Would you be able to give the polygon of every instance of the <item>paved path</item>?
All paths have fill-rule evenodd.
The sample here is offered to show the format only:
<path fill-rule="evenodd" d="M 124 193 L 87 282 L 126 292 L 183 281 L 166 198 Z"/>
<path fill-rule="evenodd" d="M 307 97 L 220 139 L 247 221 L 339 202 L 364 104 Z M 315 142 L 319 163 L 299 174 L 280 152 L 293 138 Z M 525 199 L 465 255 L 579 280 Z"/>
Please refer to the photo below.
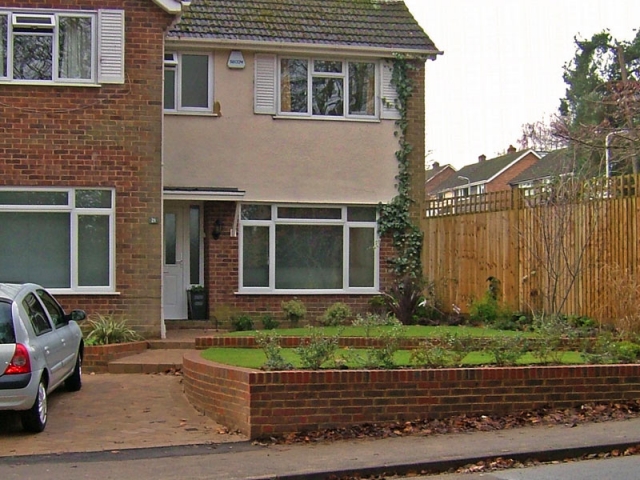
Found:
<path fill-rule="evenodd" d="M 90 375 L 84 374 L 83 387 L 79 392 L 68 392 L 60 388 L 50 396 L 49 420 L 45 431 L 36 435 L 24 433 L 16 415 L 4 412 L 0 414 L 0 457 L 5 456 L 71 452 L 81 452 L 165 446 L 236 442 L 246 440 L 244 436 L 221 434 L 223 428 L 207 417 L 200 415 L 188 402 L 183 394 L 180 376 L 131 374 L 127 375 L 112 375 L 108 374 Z"/>

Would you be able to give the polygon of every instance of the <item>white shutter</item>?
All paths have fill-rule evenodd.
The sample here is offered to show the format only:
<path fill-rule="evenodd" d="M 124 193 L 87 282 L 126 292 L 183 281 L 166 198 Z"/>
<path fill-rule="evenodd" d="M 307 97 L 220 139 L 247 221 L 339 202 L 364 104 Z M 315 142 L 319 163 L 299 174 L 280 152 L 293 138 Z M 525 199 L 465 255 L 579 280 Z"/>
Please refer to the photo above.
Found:
<path fill-rule="evenodd" d="M 267 54 L 256 54 L 254 59 L 255 67 L 254 90 L 254 112 L 257 114 L 268 114 L 272 115 L 276 114 L 276 107 L 277 89 L 276 85 L 277 79 L 277 60 L 275 55 Z"/>
<path fill-rule="evenodd" d="M 401 119 L 400 111 L 395 107 L 395 103 L 398 97 L 397 91 L 395 85 L 392 85 L 393 69 L 393 63 L 390 61 L 383 61 L 381 71 L 381 118 L 386 119 Z"/>
<path fill-rule="evenodd" d="M 125 15 L 123 10 L 99 10 L 98 21 L 98 83 L 109 83 L 122 84 L 125 80 L 124 72 L 125 38 L 125 31 L 124 27 Z"/>

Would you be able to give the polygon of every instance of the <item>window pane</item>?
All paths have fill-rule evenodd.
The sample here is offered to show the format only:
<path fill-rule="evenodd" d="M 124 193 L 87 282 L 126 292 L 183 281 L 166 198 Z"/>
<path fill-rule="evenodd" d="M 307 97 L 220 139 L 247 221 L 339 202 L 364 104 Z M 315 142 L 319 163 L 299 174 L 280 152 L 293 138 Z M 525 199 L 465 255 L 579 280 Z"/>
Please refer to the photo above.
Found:
<path fill-rule="evenodd" d="M 342 219 L 342 210 L 339 208 L 317 208 L 295 207 L 278 207 L 277 214 L 279 219 Z"/>
<path fill-rule="evenodd" d="M 23 205 L 36 205 L 65 206 L 69 204 L 68 196 L 68 192 L 34 191 L 22 191 L 0 190 L 0 205 L 14 205 L 18 206 Z"/>
<path fill-rule="evenodd" d="M 243 229 L 243 250 L 242 254 L 243 262 L 243 287 L 269 287 L 269 227 L 263 227 L 245 226 Z"/>
<path fill-rule="evenodd" d="M 200 232 L 200 208 L 197 206 L 190 207 L 189 220 L 190 250 L 190 284 L 200 284 L 200 241 L 201 237 Z"/>
<path fill-rule="evenodd" d="M 375 277 L 375 232 L 373 228 L 350 228 L 349 233 L 349 287 L 374 287 Z"/>
<path fill-rule="evenodd" d="M 282 112 L 287 112 L 308 113 L 308 61 L 299 59 L 281 59 L 281 79 L 280 90 L 281 104 L 280 108 Z"/>
<path fill-rule="evenodd" d="M 51 325 L 48 320 L 43 307 L 33 294 L 29 293 L 24 299 L 22 303 L 23 308 L 25 309 L 27 313 L 33 328 L 36 335 L 41 335 L 52 330 Z"/>
<path fill-rule="evenodd" d="M 356 115 L 366 115 L 370 116 L 375 115 L 375 65 L 372 63 L 359 63 L 349 62 L 349 113 Z"/>
<path fill-rule="evenodd" d="M 241 218 L 244 220 L 271 220 L 271 207 L 268 205 L 242 205 L 242 211 Z"/>
<path fill-rule="evenodd" d="M 8 15 L 0 15 L 0 77 L 7 77 L 7 30 Z"/>
<path fill-rule="evenodd" d="M 176 110 L 175 95 L 175 90 L 176 72 L 174 68 L 165 68 L 164 73 L 164 109 L 171 110 Z"/>
<path fill-rule="evenodd" d="M 4 212 L 0 212 L 0 266 L 0 281 L 20 283 L 29 282 L 37 283 L 50 288 L 70 288 L 70 213 Z"/>
<path fill-rule="evenodd" d="M 52 80 L 52 66 L 53 34 L 33 34 L 29 35 L 21 34 L 16 34 L 13 40 L 14 44 L 13 75 L 14 79 L 25 80 Z"/>
<path fill-rule="evenodd" d="M 342 116 L 344 112 L 343 108 L 344 88 L 344 83 L 343 79 L 329 78 L 320 78 L 314 77 L 312 82 L 313 94 L 313 115 Z"/>
<path fill-rule="evenodd" d="M 4 344 L 8 344 L 15 343 L 16 339 L 13 325 L 12 308 L 11 303 L 5 302 L 0 302 L 0 345 Z"/>
<path fill-rule="evenodd" d="M 181 57 L 182 62 L 181 67 L 181 106 L 186 107 L 209 108 L 209 57 L 206 55 L 195 55 L 183 54 Z"/>
<path fill-rule="evenodd" d="M 165 213 L 164 218 L 164 230 L 165 246 L 164 244 L 165 252 L 165 259 L 164 261 L 166 265 L 175 265 L 177 260 L 177 242 L 176 219 L 176 215 L 172 213 Z"/>
<path fill-rule="evenodd" d="M 375 222 L 377 219 L 377 212 L 375 207 L 349 207 L 347 215 L 349 221 L 356 222 Z"/>
<path fill-rule="evenodd" d="M 59 77 L 70 79 L 91 79 L 92 75 L 92 19 L 87 17 L 71 17 L 59 16 Z"/>
<path fill-rule="evenodd" d="M 343 227 L 339 226 L 276 225 L 276 274 L 275 283 L 277 289 L 343 289 Z"/>
<path fill-rule="evenodd" d="M 103 215 L 82 215 L 78 217 L 78 282 L 80 286 L 109 286 L 109 253 L 110 249 L 109 220 L 109 216 Z"/>
<path fill-rule="evenodd" d="M 109 190 L 76 190 L 76 208 L 112 208 L 112 192 Z"/>
<path fill-rule="evenodd" d="M 332 61 L 314 60 L 314 72 L 319 73 L 342 73 L 343 64 L 342 61 Z"/>

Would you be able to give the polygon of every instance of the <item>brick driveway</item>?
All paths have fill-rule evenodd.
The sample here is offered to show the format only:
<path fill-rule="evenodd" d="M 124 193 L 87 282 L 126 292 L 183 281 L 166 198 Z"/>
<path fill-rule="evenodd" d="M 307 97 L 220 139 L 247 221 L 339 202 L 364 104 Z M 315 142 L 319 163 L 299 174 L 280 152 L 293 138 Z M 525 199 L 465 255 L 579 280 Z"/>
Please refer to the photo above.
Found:
<path fill-rule="evenodd" d="M 44 432 L 37 434 L 26 434 L 21 430 L 19 420 L 16 415 L 0 412 L 0 457 L 7 456 L 72 452 L 107 451 L 134 448 L 234 442 L 247 440 L 243 436 L 225 433 L 223 428 L 208 418 L 199 414 L 187 401 L 183 393 L 180 376 L 156 374 L 152 375 L 136 374 L 120 375 L 102 374 L 92 375 L 84 374 L 82 391 L 72 393 L 59 389 L 50 396 L 48 425 Z"/>

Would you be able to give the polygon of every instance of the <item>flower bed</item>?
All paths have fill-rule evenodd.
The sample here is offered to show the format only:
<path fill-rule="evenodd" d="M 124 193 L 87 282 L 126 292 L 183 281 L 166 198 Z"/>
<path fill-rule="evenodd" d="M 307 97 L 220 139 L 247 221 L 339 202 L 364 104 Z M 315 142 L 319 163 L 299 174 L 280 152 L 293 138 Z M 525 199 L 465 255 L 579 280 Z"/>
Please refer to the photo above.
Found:
<path fill-rule="evenodd" d="M 188 399 L 196 408 L 220 423 L 253 438 L 264 436 L 366 423 L 409 420 L 421 418 L 440 418 L 463 414 L 501 414 L 547 406 L 563 408 L 590 402 L 614 402 L 640 398 L 640 364 L 605 365 L 497 367 L 430 369 L 286 371 L 267 372 L 230 366 L 207 361 L 194 351 L 186 354 L 183 361 L 184 387 Z"/>

